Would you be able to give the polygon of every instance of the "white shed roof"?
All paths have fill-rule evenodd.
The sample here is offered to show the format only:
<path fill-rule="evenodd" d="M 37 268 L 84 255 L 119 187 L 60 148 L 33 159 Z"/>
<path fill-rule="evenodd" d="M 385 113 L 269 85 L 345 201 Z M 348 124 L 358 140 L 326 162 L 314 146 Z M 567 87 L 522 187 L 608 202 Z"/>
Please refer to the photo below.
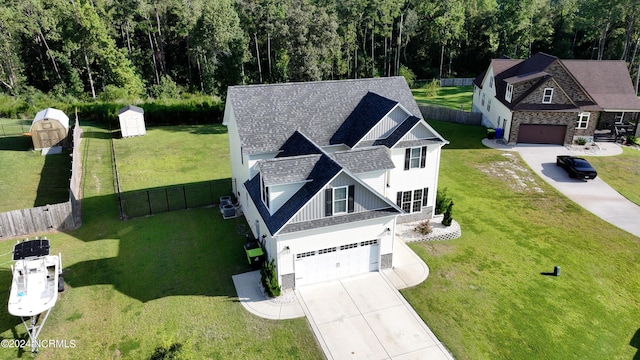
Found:
<path fill-rule="evenodd" d="M 63 111 L 53 108 L 48 108 L 38 112 L 35 117 L 32 123 L 32 128 L 34 123 L 47 119 L 52 120 L 58 120 L 67 130 L 69 127 L 69 119 L 67 115 Z"/>

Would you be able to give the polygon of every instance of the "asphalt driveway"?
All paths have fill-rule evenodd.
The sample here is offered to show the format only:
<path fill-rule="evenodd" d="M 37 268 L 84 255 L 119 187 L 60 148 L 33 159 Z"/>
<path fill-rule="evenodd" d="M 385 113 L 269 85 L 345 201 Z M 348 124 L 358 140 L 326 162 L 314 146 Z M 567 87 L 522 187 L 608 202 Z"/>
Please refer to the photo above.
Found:
<path fill-rule="evenodd" d="M 556 165 L 556 155 L 572 155 L 579 156 L 584 155 L 575 152 L 563 146 L 554 145 L 519 144 L 515 148 L 528 165 L 540 176 L 558 190 L 570 199 L 604 220 L 628 232 L 640 237 L 640 207 L 625 198 L 599 178 L 586 181 L 569 178 L 567 172 Z M 616 154 L 615 144 L 603 144 L 603 149 L 593 154 L 603 156 Z"/>

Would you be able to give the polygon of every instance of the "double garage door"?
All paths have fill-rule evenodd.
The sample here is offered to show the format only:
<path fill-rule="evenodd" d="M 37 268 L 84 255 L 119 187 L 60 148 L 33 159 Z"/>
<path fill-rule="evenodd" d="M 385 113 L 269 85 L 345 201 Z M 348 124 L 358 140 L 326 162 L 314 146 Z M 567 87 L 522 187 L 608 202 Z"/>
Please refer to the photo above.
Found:
<path fill-rule="evenodd" d="M 520 124 L 518 132 L 518 137 L 517 142 L 522 143 L 551 144 L 558 144 L 563 145 L 567 128 L 567 125 L 554 125 L 532 124 Z"/>
<path fill-rule="evenodd" d="M 363 241 L 345 244 L 340 246 L 332 247 L 296 254 L 295 259 L 295 287 L 349 276 L 378 270 L 379 248 L 379 239 L 373 240 Z"/>

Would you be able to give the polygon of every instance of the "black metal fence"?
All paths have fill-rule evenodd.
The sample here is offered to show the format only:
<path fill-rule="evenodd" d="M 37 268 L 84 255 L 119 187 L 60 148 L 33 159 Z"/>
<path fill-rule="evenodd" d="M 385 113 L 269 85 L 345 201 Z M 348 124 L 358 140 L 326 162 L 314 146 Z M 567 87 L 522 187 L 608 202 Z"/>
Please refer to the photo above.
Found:
<path fill-rule="evenodd" d="M 30 131 L 31 124 L 4 124 L 0 123 L 0 137 L 5 137 L 20 136 Z"/>
<path fill-rule="evenodd" d="M 216 205 L 220 191 L 215 183 L 218 181 L 210 181 L 208 182 L 182 185 L 160 188 L 121 193 L 119 199 L 120 199 L 121 219 L 124 220 L 166 212 L 185 209 L 203 207 Z"/>

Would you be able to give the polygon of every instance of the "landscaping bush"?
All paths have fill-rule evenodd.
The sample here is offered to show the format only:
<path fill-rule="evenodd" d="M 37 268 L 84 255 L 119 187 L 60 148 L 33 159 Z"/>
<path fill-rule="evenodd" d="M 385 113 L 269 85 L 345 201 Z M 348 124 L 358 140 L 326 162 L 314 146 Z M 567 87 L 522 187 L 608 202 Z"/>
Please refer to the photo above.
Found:
<path fill-rule="evenodd" d="M 633 145 L 637 144 L 637 139 L 636 137 L 632 135 L 628 135 L 627 137 L 626 135 L 626 144 L 629 145 Z"/>
<path fill-rule="evenodd" d="M 432 226 L 429 224 L 429 220 L 428 219 L 419 223 L 418 226 L 415 227 L 414 230 L 415 231 L 423 235 L 427 235 L 431 233 L 433 229 L 432 230 Z"/>
<path fill-rule="evenodd" d="M 281 289 L 278 283 L 277 276 L 276 268 L 274 258 L 269 262 L 264 262 L 262 267 L 260 271 L 261 273 L 261 281 L 264 289 L 268 296 L 273 297 L 278 297 L 281 293 Z"/>
<path fill-rule="evenodd" d="M 416 76 L 411 69 L 410 69 L 404 65 L 401 65 L 399 69 L 399 75 L 404 77 L 406 81 L 410 88 L 413 86 L 416 78 Z"/>
<path fill-rule="evenodd" d="M 574 140 L 574 141 L 577 145 L 581 145 L 581 146 L 586 144 L 587 142 L 588 141 L 584 138 L 580 137 Z"/>
<path fill-rule="evenodd" d="M 451 200 L 448 204 L 443 217 L 442 224 L 445 226 L 450 226 L 452 222 L 452 208 L 454 204 Z"/>
<path fill-rule="evenodd" d="M 429 83 L 426 84 L 422 87 L 426 90 L 424 95 L 428 97 L 433 97 L 438 96 L 438 91 L 440 87 L 440 83 L 438 79 L 434 79 Z"/>
<path fill-rule="evenodd" d="M 438 188 L 437 194 L 436 195 L 436 199 L 435 214 L 443 214 L 446 210 L 451 202 L 453 202 L 451 198 L 447 196 L 447 189 L 446 187 L 444 188 Z"/>

